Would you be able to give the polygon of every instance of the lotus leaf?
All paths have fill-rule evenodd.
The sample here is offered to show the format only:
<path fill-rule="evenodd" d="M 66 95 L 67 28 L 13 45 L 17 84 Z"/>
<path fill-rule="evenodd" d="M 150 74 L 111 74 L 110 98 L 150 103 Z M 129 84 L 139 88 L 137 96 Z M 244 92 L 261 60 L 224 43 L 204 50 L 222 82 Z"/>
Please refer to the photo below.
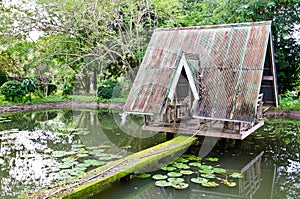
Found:
<path fill-rule="evenodd" d="M 185 181 L 184 180 L 183 178 L 168 178 L 167 180 L 173 184 L 177 184 Z"/>
<path fill-rule="evenodd" d="M 202 169 L 204 170 L 199 170 L 200 173 L 209 174 L 213 174 L 214 172 L 214 170 L 206 169 Z"/>
<path fill-rule="evenodd" d="M 138 178 L 145 179 L 143 178 L 148 178 L 152 175 L 151 174 L 145 173 L 138 173 L 140 174 L 136 174 L 135 177 Z"/>
<path fill-rule="evenodd" d="M 213 174 L 201 174 L 202 177 L 210 179 L 215 178 L 215 175 Z"/>
<path fill-rule="evenodd" d="M 181 173 L 175 172 L 169 172 L 167 175 L 170 177 L 180 177 L 183 175 Z"/>
<path fill-rule="evenodd" d="M 168 178 L 168 176 L 167 175 L 157 174 L 151 177 L 156 180 L 164 180 Z"/>
<path fill-rule="evenodd" d="M 184 158 L 181 157 L 177 159 L 176 162 L 181 163 L 186 163 L 190 161 Z"/>
<path fill-rule="evenodd" d="M 217 187 L 220 185 L 217 183 L 212 181 L 210 182 L 200 184 L 204 187 Z"/>
<path fill-rule="evenodd" d="M 172 184 L 171 186 L 176 189 L 185 189 L 189 187 L 190 186 L 186 183 L 182 182 L 177 184 Z"/>
<path fill-rule="evenodd" d="M 218 174 L 222 173 L 226 173 L 226 170 L 221 168 L 215 168 L 212 170 L 216 173 L 220 173 Z"/>
<path fill-rule="evenodd" d="M 201 167 L 201 163 L 197 162 L 193 162 L 189 163 L 189 166 Z"/>
<path fill-rule="evenodd" d="M 238 178 L 236 179 L 240 178 L 243 178 L 243 174 L 236 172 L 235 172 L 230 175 L 229 176 L 233 178 Z"/>
<path fill-rule="evenodd" d="M 191 178 L 191 180 L 193 183 L 200 184 L 206 183 L 209 181 L 205 178 L 198 177 L 196 178 Z"/>
<path fill-rule="evenodd" d="M 213 169 L 213 167 L 209 165 L 201 165 L 200 168 L 201 169 L 203 170 L 208 169 Z"/>
<path fill-rule="evenodd" d="M 228 186 L 229 187 L 234 187 L 238 184 L 237 183 L 233 181 L 223 180 L 222 179 L 222 183 Z"/>
<path fill-rule="evenodd" d="M 194 173 L 193 171 L 189 170 L 181 170 L 180 173 L 182 173 L 184 175 L 190 175 Z"/>
<path fill-rule="evenodd" d="M 61 169 L 67 169 L 71 167 L 77 163 L 75 162 L 70 162 L 72 161 L 68 162 L 65 162 L 58 167 Z"/>
<path fill-rule="evenodd" d="M 187 165 L 183 163 L 174 163 L 173 166 L 179 169 L 189 169 L 191 168 Z"/>
<path fill-rule="evenodd" d="M 165 180 L 159 180 L 161 181 L 156 181 L 155 184 L 156 186 L 163 187 L 167 187 L 172 185 L 172 183 Z"/>
<path fill-rule="evenodd" d="M 208 157 L 210 158 L 206 158 L 206 160 L 213 162 L 216 162 L 220 159 L 218 158 Z"/>
<path fill-rule="evenodd" d="M 112 147 L 109 145 L 100 145 L 99 148 L 105 149 L 110 148 Z"/>
<path fill-rule="evenodd" d="M 97 156 L 101 156 L 105 150 L 103 149 L 95 149 L 97 150 L 90 151 L 89 154 Z"/>
<path fill-rule="evenodd" d="M 171 166 L 168 166 L 160 168 L 164 171 L 175 171 L 177 168 Z"/>

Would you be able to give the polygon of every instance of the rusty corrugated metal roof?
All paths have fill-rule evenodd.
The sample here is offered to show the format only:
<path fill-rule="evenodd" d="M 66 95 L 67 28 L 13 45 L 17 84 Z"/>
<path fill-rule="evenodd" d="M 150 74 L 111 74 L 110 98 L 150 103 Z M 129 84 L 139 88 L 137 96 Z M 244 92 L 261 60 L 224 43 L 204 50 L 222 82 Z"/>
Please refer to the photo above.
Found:
<path fill-rule="evenodd" d="M 193 72 L 199 90 L 200 100 L 195 108 L 194 113 L 195 117 L 204 117 L 214 119 L 234 120 L 251 122 L 253 120 L 255 113 L 256 100 L 260 87 L 266 51 L 270 33 L 271 22 L 260 22 L 256 23 L 251 23 L 207 26 L 163 29 L 158 29 L 154 31 L 143 60 L 124 108 L 128 112 L 133 112 L 159 114 L 166 101 L 171 83 L 175 72 L 183 53 L 187 55 L 188 62 Z M 193 58 L 189 59 L 188 53 L 194 55 L 193 57 L 199 57 L 198 62 L 193 62 Z M 201 63 L 195 65 L 189 63 Z M 200 74 L 201 78 L 197 78 Z"/>

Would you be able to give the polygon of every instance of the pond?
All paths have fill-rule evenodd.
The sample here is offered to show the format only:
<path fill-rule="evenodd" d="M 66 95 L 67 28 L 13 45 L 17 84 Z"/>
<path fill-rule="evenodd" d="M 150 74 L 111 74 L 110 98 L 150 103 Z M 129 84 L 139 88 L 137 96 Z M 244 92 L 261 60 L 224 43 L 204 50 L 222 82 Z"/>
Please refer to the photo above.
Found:
<path fill-rule="evenodd" d="M 227 143 L 228 148 L 223 150 L 223 144 L 219 142 L 214 138 L 205 138 L 204 143 L 209 143 L 206 148 L 213 148 L 206 157 L 213 157 L 219 160 L 215 162 L 211 162 L 205 159 L 201 161 L 216 168 L 220 167 L 232 172 L 236 171 L 244 174 L 243 179 L 236 179 L 237 186 L 233 187 L 228 187 L 216 180 L 220 185 L 216 188 L 206 188 L 198 184 L 191 182 L 192 178 L 196 178 L 201 176 L 201 172 L 183 177 L 185 181 L 190 185 L 186 190 L 177 190 L 172 187 L 158 187 L 153 183 L 157 182 L 151 178 L 145 179 L 141 179 L 135 178 L 128 182 L 117 183 L 110 189 L 96 195 L 93 199 L 103 199 L 108 198 L 112 199 L 125 198 L 129 199 L 134 198 L 138 199 L 151 198 L 177 199 L 188 198 L 194 199 L 201 198 L 245 198 L 264 199 L 268 198 L 279 199 L 291 199 L 300 197 L 300 132 L 300 121 L 292 120 L 280 120 L 276 119 L 266 120 L 265 125 L 257 132 L 242 141 L 229 140 Z M 169 173 L 161 170 L 151 172 L 152 176 L 156 174 L 160 174 L 164 175 Z M 194 152 L 195 155 L 203 153 L 203 148 L 199 147 Z"/>
<path fill-rule="evenodd" d="M 54 110 L 52 111 L 41 111 L 13 114 L 8 114 L 0 115 L 0 198 L 15 198 L 24 191 L 33 190 L 50 185 L 83 173 L 94 168 L 105 164 L 106 162 L 115 160 L 165 141 L 165 135 L 142 131 L 140 125 L 143 120 L 139 118 L 132 118 L 131 125 L 124 127 L 120 125 L 122 118 L 119 113 L 106 110 L 95 111 L 85 110 Z M 129 126 L 133 131 L 126 130 Z"/>
<path fill-rule="evenodd" d="M 83 173 L 109 161 L 115 160 L 165 141 L 165 135 L 141 130 L 142 118 L 138 117 L 131 117 L 123 127 L 124 116 L 118 112 L 103 110 L 96 111 L 84 110 L 67 110 L 41 111 L 13 114 L 0 115 L 0 198 L 15 198 L 23 191 L 36 189 L 47 186 Z M 300 162 L 299 158 L 300 134 L 300 121 L 271 119 L 266 121 L 262 129 L 242 141 L 228 140 L 226 149 L 223 149 L 223 144 L 214 138 L 201 138 L 204 144 L 200 143 L 195 147 L 191 148 L 189 152 L 198 155 L 217 158 L 217 162 L 210 162 L 204 158 L 202 162 L 216 167 L 223 168 L 231 172 L 242 172 L 245 178 L 236 180 L 238 186 L 228 187 L 221 184 L 216 188 L 205 188 L 198 184 L 192 183 L 191 179 L 201 174 L 194 174 L 185 178 L 189 183 L 189 187 L 184 190 L 177 190 L 171 187 L 163 188 L 154 186 L 155 180 L 151 179 L 140 179 L 134 178 L 128 182 L 116 183 L 112 188 L 93 197 L 94 199 L 108 198 L 112 199 L 127 198 L 172 198 L 176 199 L 189 198 L 255 198 L 259 199 L 272 198 L 283 199 L 298 198 L 300 194 Z M 159 174 L 167 174 L 163 170 L 148 170 L 152 175 Z"/>

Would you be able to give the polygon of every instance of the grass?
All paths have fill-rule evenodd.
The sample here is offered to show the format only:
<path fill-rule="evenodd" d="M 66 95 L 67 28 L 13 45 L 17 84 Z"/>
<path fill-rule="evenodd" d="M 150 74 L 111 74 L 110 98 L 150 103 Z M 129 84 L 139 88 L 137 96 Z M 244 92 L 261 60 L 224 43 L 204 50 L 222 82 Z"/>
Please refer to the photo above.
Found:
<path fill-rule="evenodd" d="M 280 99 L 280 103 L 278 109 L 283 110 L 300 110 L 300 100 L 299 98 L 285 97 Z"/>
<path fill-rule="evenodd" d="M 30 102 L 28 96 L 23 98 L 23 101 L 20 100 L 15 102 L 5 100 L 5 97 L 2 95 L 0 95 L 0 106 L 20 105 L 21 104 L 37 104 L 53 102 L 65 102 L 69 101 L 86 102 L 94 102 L 113 103 L 121 103 L 126 101 L 126 97 L 122 98 L 102 99 L 99 99 L 98 97 L 91 95 L 73 95 L 66 97 L 68 98 L 61 96 L 63 95 L 49 95 L 46 99 L 46 97 L 33 96 L 32 98 L 32 102 Z"/>

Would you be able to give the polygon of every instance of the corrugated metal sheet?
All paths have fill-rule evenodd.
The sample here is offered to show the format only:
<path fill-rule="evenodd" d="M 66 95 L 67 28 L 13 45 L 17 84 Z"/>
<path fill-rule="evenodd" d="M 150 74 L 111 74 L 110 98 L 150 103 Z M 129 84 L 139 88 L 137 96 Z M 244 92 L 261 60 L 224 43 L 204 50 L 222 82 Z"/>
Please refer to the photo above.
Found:
<path fill-rule="evenodd" d="M 153 34 L 142 63 L 124 108 L 125 111 L 159 114 L 162 108 L 165 103 L 169 88 L 176 69 L 183 53 L 187 55 L 188 62 L 194 74 L 195 79 L 201 98 L 194 110 L 194 115 L 198 117 L 204 117 L 214 119 L 245 121 L 252 122 L 255 114 L 256 98 L 259 93 L 265 57 L 270 31 L 271 22 L 261 22 L 257 23 L 253 23 L 222 25 L 194 27 L 166 29 L 157 29 Z M 188 54 L 198 55 L 199 59 L 195 60 L 189 59 Z M 200 74 L 202 78 L 197 78 Z"/>

